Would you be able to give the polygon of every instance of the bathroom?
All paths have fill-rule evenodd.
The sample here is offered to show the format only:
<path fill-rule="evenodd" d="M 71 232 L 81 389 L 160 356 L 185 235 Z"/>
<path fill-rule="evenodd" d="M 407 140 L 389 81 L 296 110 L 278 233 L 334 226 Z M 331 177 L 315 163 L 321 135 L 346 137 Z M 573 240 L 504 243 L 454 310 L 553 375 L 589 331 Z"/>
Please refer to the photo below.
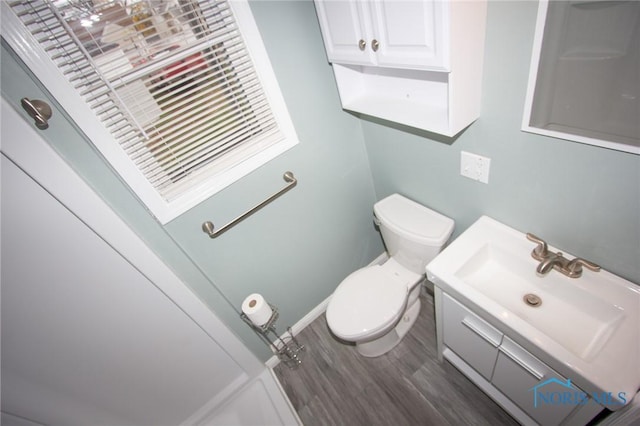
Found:
<path fill-rule="evenodd" d="M 280 309 L 279 324 L 294 324 L 326 299 L 347 274 L 371 262 L 385 250 L 372 221 L 372 204 L 390 194 L 398 192 L 455 220 L 454 239 L 482 215 L 487 215 L 524 232 L 532 232 L 556 246 L 563 247 L 634 283 L 640 283 L 640 157 L 634 154 L 523 132 L 521 127 L 538 7 L 537 1 L 489 1 L 488 8 L 480 118 L 452 139 L 357 117 L 342 110 L 332 70 L 326 56 L 313 1 L 253 1 L 250 5 L 300 141 L 297 146 L 165 225 L 160 225 L 91 148 L 71 137 L 49 141 L 73 167 L 212 311 L 229 327 L 260 360 L 265 361 L 273 354 L 239 318 L 239 307 L 248 293 L 259 292 Z M 200 230 L 203 220 L 223 224 L 280 187 L 282 172 L 292 170 L 299 181 L 297 187 L 217 239 L 210 239 Z M 492 159 L 488 185 L 460 176 L 460 151 L 468 151 Z M 2 72 L 3 96 L 17 94 L 20 87 L 32 85 L 27 74 Z M 3 68 L 8 59 L 3 48 Z"/>

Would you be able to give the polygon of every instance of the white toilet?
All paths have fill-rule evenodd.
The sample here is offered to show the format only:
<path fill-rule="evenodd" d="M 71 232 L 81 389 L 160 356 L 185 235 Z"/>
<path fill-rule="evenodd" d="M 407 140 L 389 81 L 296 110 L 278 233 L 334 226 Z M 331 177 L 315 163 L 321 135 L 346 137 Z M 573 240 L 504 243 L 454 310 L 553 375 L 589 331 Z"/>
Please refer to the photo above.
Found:
<path fill-rule="evenodd" d="M 330 299 L 326 312 L 328 326 L 336 337 L 346 341 L 355 342 L 356 348 L 361 355 L 368 357 L 380 356 L 395 347 L 408 331 L 416 320 L 420 310 L 419 292 L 420 284 L 425 277 L 425 267 L 440 251 L 449 238 L 454 228 L 453 220 L 398 194 L 394 194 L 374 204 L 374 211 L 389 257 L 383 264 L 364 267 L 352 273 L 341 282 Z"/>

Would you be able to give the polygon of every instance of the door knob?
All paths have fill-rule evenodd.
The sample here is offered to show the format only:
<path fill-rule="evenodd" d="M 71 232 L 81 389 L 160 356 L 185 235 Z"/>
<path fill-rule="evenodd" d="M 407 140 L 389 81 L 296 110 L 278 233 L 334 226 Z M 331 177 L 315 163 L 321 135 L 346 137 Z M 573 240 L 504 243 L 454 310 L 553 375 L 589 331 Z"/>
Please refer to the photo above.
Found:
<path fill-rule="evenodd" d="M 366 41 L 362 39 L 360 39 L 358 45 L 358 46 L 361 51 L 364 51 L 366 46 Z"/>
<path fill-rule="evenodd" d="M 24 110 L 28 113 L 30 117 L 34 119 L 36 127 L 42 130 L 48 129 L 48 121 L 52 115 L 52 111 L 50 107 L 46 102 L 39 100 L 30 100 L 27 98 L 21 98 L 21 104 Z"/>
<path fill-rule="evenodd" d="M 379 43 L 378 40 L 374 39 L 373 39 L 371 43 L 371 47 L 374 52 L 377 52 L 379 47 Z"/>

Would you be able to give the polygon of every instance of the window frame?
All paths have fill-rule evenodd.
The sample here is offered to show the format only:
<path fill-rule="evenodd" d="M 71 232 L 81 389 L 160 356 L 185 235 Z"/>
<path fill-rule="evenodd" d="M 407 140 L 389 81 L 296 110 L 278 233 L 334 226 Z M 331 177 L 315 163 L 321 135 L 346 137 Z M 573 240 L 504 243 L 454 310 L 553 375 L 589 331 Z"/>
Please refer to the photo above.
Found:
<path fill-rule="evenodd" d="M 116 141 L 94 112 L 63 75 L 34 37 L 24 26 L 6 2 L 1 2 L 2 24 L 0 32 L 3 38 L 67 113 L 96 149 L 138 197 L 154 217 L 163 225 L 169 222 L 273 159 L 300 143 L 263 42 L 247 0 L 233 0 L 228 2 L 238 26 L 240 33 L 280 130 L 284 138 L 271 146 L 233 166 L 198 183 L 170 202 L 165 200 L 146 178 Z M 51 124 L 55 125 L 55 117 Z"/>

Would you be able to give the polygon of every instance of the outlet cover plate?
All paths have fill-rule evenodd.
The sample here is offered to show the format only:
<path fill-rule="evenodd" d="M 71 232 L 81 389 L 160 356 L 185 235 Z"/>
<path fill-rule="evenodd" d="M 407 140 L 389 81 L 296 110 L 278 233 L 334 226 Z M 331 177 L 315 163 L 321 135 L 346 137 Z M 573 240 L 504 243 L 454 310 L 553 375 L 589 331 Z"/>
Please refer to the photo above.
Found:
<path fill-rule="evenodd" d="M 461 175 L 483 183 L 488 184 L 490 167 L 490 158 L 485 157 L 475 154 L 463 151 L 461 151 L 461 167 L 460 171 Z"/>

